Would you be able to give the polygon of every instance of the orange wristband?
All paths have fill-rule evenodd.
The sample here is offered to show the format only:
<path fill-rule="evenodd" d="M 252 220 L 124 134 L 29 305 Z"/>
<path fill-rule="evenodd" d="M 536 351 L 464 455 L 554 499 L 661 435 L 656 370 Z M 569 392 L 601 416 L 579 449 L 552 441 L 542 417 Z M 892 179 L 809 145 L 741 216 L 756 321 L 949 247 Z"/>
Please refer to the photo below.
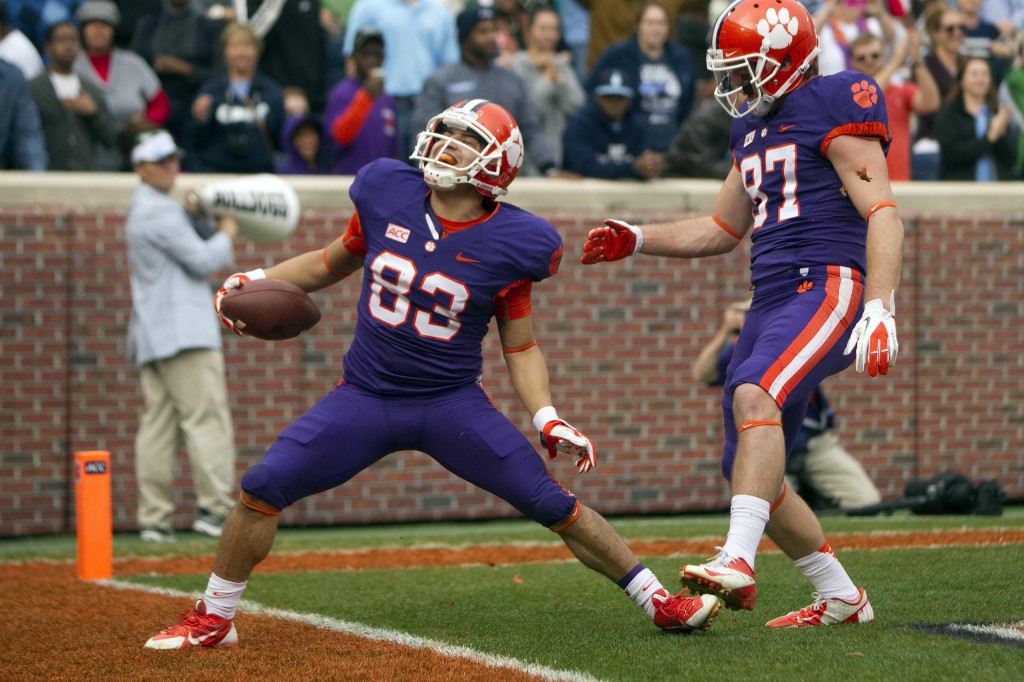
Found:
<path fill-rule="evenodd" d="M 336 277 L 340 278 L 344 278 L 348 276 L 347 274 L 335 270 L 329 265 L 326 252 L 327 248 L 325 246 L 322 250 L 322 255 L 323 263 L 328 272 Z"/>
<path fill-rule="evenodd" d="M 723 221 L 715 215 L 713 213 L 711 217 L 714 222 L 722 229 L 730 235 L 738 240 L 742 240 L 742 235 L 737 232 L 731 228 Z"/>
<path fill-rule="evenodd" d="M 891 201 L 883 201 L 885 202 L 880 202 L 871 207 L 865 215 L 864 219 L 867 221 L 871 218 L 872 215 L 883 208 L 889 207 L 896 208 L 895 202 Z"/>

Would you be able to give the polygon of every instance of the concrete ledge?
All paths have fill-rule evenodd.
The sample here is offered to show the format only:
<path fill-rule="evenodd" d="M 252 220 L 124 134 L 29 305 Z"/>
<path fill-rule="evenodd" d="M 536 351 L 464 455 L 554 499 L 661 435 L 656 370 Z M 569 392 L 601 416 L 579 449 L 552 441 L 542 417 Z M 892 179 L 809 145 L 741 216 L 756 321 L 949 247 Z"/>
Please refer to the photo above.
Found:
<path fill-rule="evenodd" d="M 614 214 L 663 212 L 668 213 L 707 212 L 712 209 L 721 182 L 710 180 L 670 179 L 649 182 L 520 178 L 513 185 L 508 200 L 526 209 L 545 213 L 556 212 Z M 42 173 L 0 172 L 0 206 L 126 207 L 137 178 L 130 173 Z M 909 183 L 894 183 L 893 189 L 902 212 L 909 214 L 1005 214 L 1024 215 L 1024 182 L 988 183 Z M 303 209 L 351 209 L 348 190 L 353 178 L 349 176 L 286 176 L 287 181 L 297 190 Z M 174 191 L 179 198 L 187 189 L 236 177 L 225 175 L 183 174 Z"/>

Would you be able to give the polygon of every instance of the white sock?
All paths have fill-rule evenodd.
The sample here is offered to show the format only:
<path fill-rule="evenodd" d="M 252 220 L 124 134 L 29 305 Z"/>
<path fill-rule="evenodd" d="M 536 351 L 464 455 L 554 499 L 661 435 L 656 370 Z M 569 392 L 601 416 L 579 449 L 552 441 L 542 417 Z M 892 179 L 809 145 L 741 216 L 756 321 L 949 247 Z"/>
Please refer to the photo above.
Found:
<path fill-rule="evenodd" d="M 207 613 L 219 616 L 227 620 L 233 619 L 248 581 L 239 583 L 224 580 L 212 572 L 203 598 L 206 605 Z"/>
<path fill-rule="evenodd" d="M 655 606 L 652 602 L 652 596 L 661 590 L 667 593 L 658 579 L 651 570 L 645 568 L 632 579 L 625 589 L 626 594 L 639 606 L 643 609 L 648 616 L 653 619 L 655 614 Z"/>
<path fill-rule="evenodd" d="M 815 552 L 794 562 L 795 566 L 799 568 L 821 596 L 827 599 L 838 598 L 848 602 L 856 602 L 859 598 L 859 591 L 847 574 L 845 570 L 832 551 L 827 543 L 822 548 Z"/>
<path fill-rule="evenodd" d="M 731 500 L 730 517 L 730 526 L 725 545 L 722 550 L 731 556 L 743 558 L 753 570 L 755 562 L 755 557 L 760 540 L 770 516 L 770 503 L 763 499 L 747 495 L 734 495 Z"/>

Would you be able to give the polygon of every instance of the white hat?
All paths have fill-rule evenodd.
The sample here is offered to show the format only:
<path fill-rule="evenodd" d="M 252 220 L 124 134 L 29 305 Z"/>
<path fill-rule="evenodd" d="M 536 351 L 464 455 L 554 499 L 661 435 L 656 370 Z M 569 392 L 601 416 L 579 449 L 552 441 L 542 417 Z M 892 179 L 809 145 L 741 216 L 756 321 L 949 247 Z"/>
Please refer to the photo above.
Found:
<path fill-rule="evenodd" d="M 142 133 L 131 153 L 131 162 L 133 166 L 146 162 L 159 162 L 173 155 L 184 156 L 184 151 L 177 146 L 172 136 L 165 130 L 157 130 L 152 132 Z"/>

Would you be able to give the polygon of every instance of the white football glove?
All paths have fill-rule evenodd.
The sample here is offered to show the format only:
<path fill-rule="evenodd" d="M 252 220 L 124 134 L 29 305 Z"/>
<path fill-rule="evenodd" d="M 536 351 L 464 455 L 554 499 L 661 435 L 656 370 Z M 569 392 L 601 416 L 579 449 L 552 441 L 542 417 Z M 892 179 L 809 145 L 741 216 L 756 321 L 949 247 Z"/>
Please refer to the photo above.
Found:
<path fill-rule="evenodd" d="M 242 287 L 244 283 L 256 280 L 266 279 L 266 275 L 262 267 L 254 270 L 243 273 L 236 273 L 229 276 L 215 294 L 214 303 L 215 310 L 222 323 L 236 334 L 242 336 L 242 332 L 236 328 L 234 322 L 222 314 L 221 309 L 222 300 L 227 293 L 229 289 L 238 289 Z"/>
<path fill-rule="evenodd" d="M 577 429 L 558 417 L 553 407 L 541 408 L 534 417 L 534 424 L 540 432 L 540 439 L 542 446 L 546 448 L 550 459 L 554 459 L 559 452 L 577 457 L 576 466 L 581 473 L 586 473 L 596 466 L 596 453 L 592 441 Z"/>
<path fill-rule="evenodd" d="M 884 375 L 895 362 L 898 352 L 898 343 L 895 324 L 894 290 L 890 297 L 890 309 L 886 310 L 881 299 L 874 299 L 866 303 L 860 320 L 854 328 L 843 354 L 848 355 L 856 348 L 855 368 L 858 373 L 863 373 L 866 366 L 869 376 L 873 377 L 879 374 Z"/>

